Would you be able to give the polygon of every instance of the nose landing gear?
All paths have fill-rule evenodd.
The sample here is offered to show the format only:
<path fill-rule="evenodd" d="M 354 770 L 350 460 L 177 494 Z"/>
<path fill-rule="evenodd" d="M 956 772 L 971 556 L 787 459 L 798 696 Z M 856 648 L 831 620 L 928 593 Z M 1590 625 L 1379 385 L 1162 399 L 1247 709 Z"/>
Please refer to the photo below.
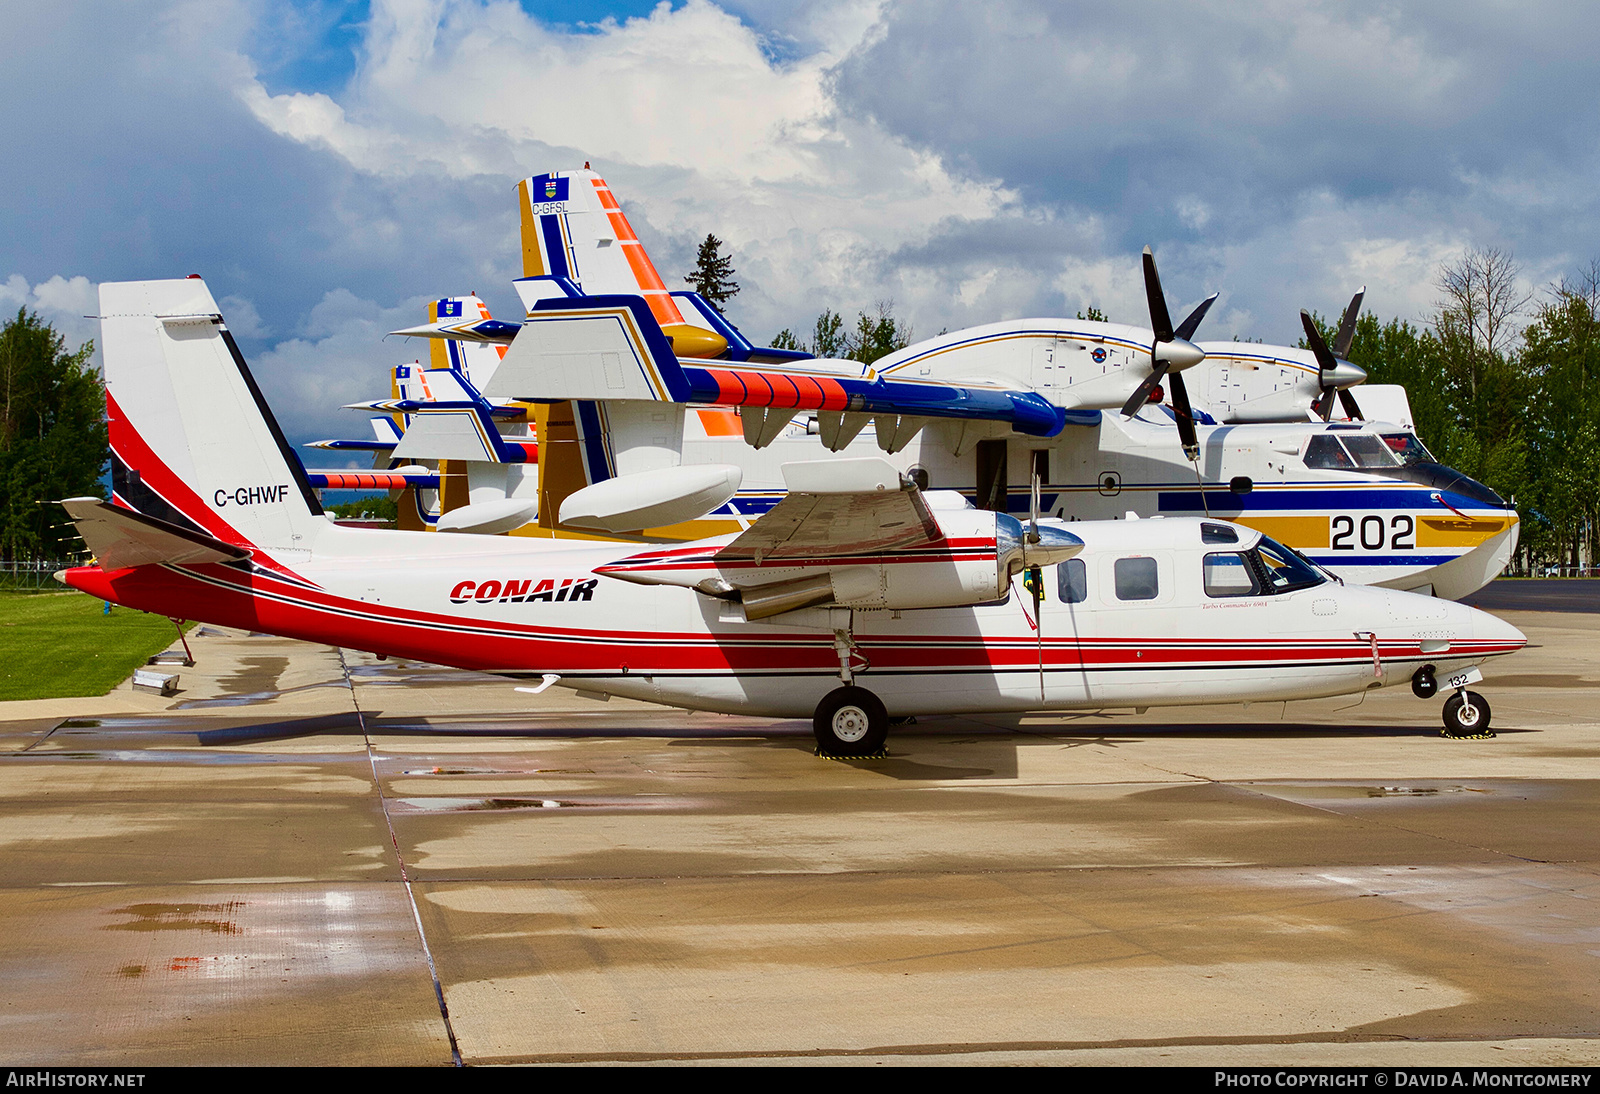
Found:
<path fill-rule="evenodd" d="M 1483 676 L 1478 669 L 1472 668 L 1450 675 L 1444 682 L 1446 687 L 1453 689 L 1455 693 L 1446 700 L 1443 710 L 1443 736 L 1454 739 L 1487 739 L 1496 736 L 1490 731 L 1491 713 L 1490 706 L 1480 694 L 1467 690 L 1467 685 L 1481 681 Z M 1412 692 L 1420 698 L 1430 698 L 1438 692 L 1441 685 L 1435 675 L 1435 665 L 1425 665 L 1417 670 L 1411 679 Z"/>
<path fill-rule="evenodd" d="M 1451 737 L 1494 737 L 1489 728 L 1491 714 L 1489 706 L 1482 696 L 1477 693 L 1462 689 L 1445 702 L 1443 713 L 1445 728 L 1444 735 Z"/>

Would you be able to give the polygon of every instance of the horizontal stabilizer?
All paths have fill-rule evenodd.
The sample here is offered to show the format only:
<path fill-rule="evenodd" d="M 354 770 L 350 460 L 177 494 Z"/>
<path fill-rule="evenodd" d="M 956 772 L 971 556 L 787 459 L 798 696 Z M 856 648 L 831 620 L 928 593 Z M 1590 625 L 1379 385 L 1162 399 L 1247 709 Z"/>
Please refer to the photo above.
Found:
<path fill-rule="evenodd" d="M 250 557 L 248 550 L 94 498 L 70 498 L 61 502 L 101 569 L 108 572 L 145 565 L 160 564 L 187 565 L 236 561 Z"/>

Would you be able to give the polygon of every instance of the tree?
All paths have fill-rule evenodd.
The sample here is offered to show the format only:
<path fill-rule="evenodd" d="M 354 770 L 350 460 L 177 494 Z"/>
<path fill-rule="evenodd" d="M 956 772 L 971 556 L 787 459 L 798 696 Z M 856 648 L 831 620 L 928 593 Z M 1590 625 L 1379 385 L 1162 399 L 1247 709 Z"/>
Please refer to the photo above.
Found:
<path fill-rule="evenodd" d="M 731 258 L 721 254 L 722 241 L 709 233 L 698 249 L 694 271 L 684 279 L 702 296 L 720 310 L 724 304 L 740 291 L 739 285 L 732 280 L 733 268 Z"/>
<path fill-rule="evenodd" d="M 79 543 L 69 527 L 52 527 L 63 523 L 63 513 L 41 503 L 74 496 L 104 496 L 100 481 L 109 457 L 103 384 L 88 362 L 94 347 L 89 341 L 74 353 L 67 353 L 63 337 L 24 308 L 0 330 L 0 555 L 6 558 L 63 558 L 77 550 Z"/>
<path fill-rule="evenodd" d="M 847 339 L 844 334 L 842 316 L 826 308 L 816 321 L 810 352 L 818 358 L 841 358 L 847 356 Z"/>
<path fill-rule="evenodd" d="M 1435 332 L 1447 351 L 1446 362 L 1453 380 L 1462 389 L 1472 411 L 1477 411 L 1478 389 L 1497 364 L 1504 364 L 1512 343 L 1512 323 L 1533 298 L 1518 285 L 1519 267 L 1508 251 L 1473 248 L 1455 263 L 1442 266 L 1436 284 L 1443 295 L 1436 305 Z"/>
<path fill-rule="evenodd" d="M 910 344 L 912 334 L 910 325 L 896 320 L 892 311 L 892 302 L 879 301 L 876 315 L 868 315 L 865 311 L 859 314 L 855 331 L 845 339 L 845 350 L 843 356 L 868 364 Z"/>

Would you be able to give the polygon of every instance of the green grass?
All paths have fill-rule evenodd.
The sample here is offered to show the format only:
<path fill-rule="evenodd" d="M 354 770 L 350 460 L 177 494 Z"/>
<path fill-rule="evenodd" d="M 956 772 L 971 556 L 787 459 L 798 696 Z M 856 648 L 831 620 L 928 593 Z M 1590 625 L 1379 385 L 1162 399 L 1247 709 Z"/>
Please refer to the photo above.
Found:
<path fill-rule="evenodd" d="M 177 643 L 176 631 L 170 619 L 114 606 L 110 615 L 103 615 L 103 602 L 78 592 L 36 593 L 0 592 L 0 701 L 102 695 L 112 690 L 153 654 Z"/>

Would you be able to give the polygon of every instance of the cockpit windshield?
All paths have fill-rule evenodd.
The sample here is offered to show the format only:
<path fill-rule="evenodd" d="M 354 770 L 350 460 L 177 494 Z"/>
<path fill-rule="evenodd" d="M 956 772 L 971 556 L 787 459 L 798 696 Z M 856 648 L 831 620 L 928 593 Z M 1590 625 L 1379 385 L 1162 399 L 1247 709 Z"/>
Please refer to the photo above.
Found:
<path fill-rule="evenodd" d="M 1382 433 L 1382 439 L 1391 451 L 1407 466 L 1421 462 L 1435 462 L 1433 457 L 1414 433 Z"/>
<path fill-rule="evenodd" d="M 1269 583 L 1274 592 L 1287 592 L 1324 584 L 1328 579 L 1326 573 L 1297 552 L 1263 535 L 1256 548 L 1256 552 L 1265 564 Z"/>
<path fill-rule="evenodd" d="M 1263 536 L 1255 547 L 1244 551 L 1215 552 L 1206 554 L 1203 560 L 1203 583 L 1206 596 L 1214 598 L 1265 596 L 1291 592 L 1325 583 L 1328 579 L 1327 574 L 1298 553 Z"/>
<path fill-rule="evenodd" d="M 1365 470 L 1389 470 L 1402 466 L 1403 461 L 1384 437 L 1369 433 L 1346 433 L 1341 436 L 1330 433 L 1320 433 L 1311 437 L 1306 450 L 1304 460 L 1307 467 L 1312 469 Z"/>

